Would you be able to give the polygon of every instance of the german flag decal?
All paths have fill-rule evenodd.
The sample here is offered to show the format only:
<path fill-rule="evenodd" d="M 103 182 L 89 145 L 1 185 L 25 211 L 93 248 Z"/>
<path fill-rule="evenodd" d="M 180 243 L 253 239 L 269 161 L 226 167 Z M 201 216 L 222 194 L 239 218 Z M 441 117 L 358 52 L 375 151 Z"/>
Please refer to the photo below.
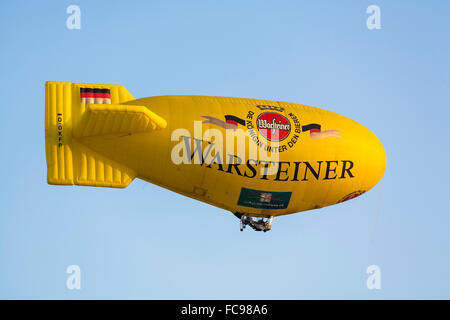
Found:
<path fill-rule="evenodd" d="M 80 101 L 81 103 L 102 104 L 111 104 L 111 98 L 110 89 L 88 88 L 80 88 Z"/>
<path fill-rule="evenodd" d="M 308 131 L 311 133 L 316 133 L 321 132 L 321 125 L 317 124 L 310 124 L 302 126 L 302 130 L 303 132 Z"/>
<path fill-rule="evenodd" d="M 245 120 L 242 119 L 233 115 L 225 115 L 225 117 L 226 123 L 231 124 L 235 126 L 237 126 L 239 124 L 245 126 Z"/>

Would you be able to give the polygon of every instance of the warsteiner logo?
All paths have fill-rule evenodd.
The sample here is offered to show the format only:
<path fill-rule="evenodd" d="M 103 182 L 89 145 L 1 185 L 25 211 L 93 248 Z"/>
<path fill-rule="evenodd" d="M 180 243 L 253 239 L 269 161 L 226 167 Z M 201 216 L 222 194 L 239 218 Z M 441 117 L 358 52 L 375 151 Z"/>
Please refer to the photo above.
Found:
<path fill-rule="evenodd" d="M 211 116 L 201 116 L 206 119 L 201 122 L 204 124 L 213 124 L 228 130 L 236 130 L 241 127 L 246 128 L 250 139 L 261 149 L 267 152 L 276 153 L 284 152 L 296 146 L 300 140 L 300 134 L 304 132 L 309 133 L 309 137 L 314 140 L 328 138 L 332 137 L 341 138 L 339 130 L 322 130 L 322 125 L 310 120 L 302 125 L 294 107 L 291 111 L 286 111 L 284 107 L 265 105 L 255 105 L 259 110 L 252 109 L 248 110 L 246 116 L 229 114 L 223 116 L 225 120 Z"/>
<path fill-rule="evenodd" d="M 283 141 L 289 134 L 291 130 L 291 125 L 288 119 L 280 114 L 272 112 L 266 112 L 259 115 L 257 119 L 257 127 L 260 134 L 268 140 L 276 142 Z"/>

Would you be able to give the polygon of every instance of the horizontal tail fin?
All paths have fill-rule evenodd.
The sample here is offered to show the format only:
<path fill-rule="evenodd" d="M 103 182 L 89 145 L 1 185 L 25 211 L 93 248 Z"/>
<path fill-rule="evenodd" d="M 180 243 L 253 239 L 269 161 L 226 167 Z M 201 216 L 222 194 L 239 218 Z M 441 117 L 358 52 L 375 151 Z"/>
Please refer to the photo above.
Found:
<path fill-rule="evenodd" d="M 68 185 L 81 185 L 125 188 L 136 176 L 136 171 L 108 158 L 82 144 L 77 138 L 98 135 L 144 132 L 155 130 L 167 126 L 165 120 L 144 107 L 123 104 L 135 99 L 123 86 L 117 85 L 91 84 L 82 84 L 48 81 L 46 85 L 45 120 L 47 172 L 47 180 L 49 184 Z"/>
<path fill-rule="evenodd" d="M 153 131 L 159 128 L 164 128 L 166 125 L 166 121 L 143 106 L 106 104 L 88 104 L 84 115 L 82 119 L 74 132 L 75 137 L 82 137 L 103 135 L 110 134 L 124 134 L 146 132 Z"/>

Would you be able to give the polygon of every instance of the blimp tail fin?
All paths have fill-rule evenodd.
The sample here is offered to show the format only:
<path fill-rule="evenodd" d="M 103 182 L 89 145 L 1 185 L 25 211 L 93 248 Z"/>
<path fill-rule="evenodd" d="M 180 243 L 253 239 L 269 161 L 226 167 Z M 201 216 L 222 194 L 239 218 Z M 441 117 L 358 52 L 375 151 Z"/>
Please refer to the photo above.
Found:
<path fill-rule="evenodd" d="M 113 134 L 121 134 L 125 135 L 135 133 L 149 132 L 164 128 L 167 126 L 166 120 L 149 110 L 144 106 L 128 105 L 100 104 L 87 104 L 85 112 L 81 120 L 74 129 L 74 137 L 88 137 Z"/>
<path fill-rule="evenodd" d="M 98 135 L 117 134 L 151 131 L 165 126 L 165 120 L 143 107 L 122 104 L 135 99 L 123 86 L 100 84 L 81 84 L 50 81 L 46 83 L 45 122 L 47 173 L 47 180 L 49 184 L 65 185 L 79 185 L 124 188 L 136 177 L 136 172 L 130 168 L 108 158 L 84 145 L 81 138 Z"/>

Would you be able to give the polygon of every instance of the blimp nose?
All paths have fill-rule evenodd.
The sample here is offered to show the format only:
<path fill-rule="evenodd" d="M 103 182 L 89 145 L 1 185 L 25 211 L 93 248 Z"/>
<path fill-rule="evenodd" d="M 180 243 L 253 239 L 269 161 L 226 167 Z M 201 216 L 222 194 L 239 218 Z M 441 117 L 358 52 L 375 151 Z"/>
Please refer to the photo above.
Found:
<path fill-rule="evenodd" d="M 365 183 L 367 191 L 374 186 L 380 181 L 384 174 L 386 167 L 386 153 L 384 148 L 377 136 L 367 129 L 369 131 L 367 139 L 368 140 L 365 145 L 366 160 L 364 161 L 366 166 L 365 170 L 366 174 Z"/>

